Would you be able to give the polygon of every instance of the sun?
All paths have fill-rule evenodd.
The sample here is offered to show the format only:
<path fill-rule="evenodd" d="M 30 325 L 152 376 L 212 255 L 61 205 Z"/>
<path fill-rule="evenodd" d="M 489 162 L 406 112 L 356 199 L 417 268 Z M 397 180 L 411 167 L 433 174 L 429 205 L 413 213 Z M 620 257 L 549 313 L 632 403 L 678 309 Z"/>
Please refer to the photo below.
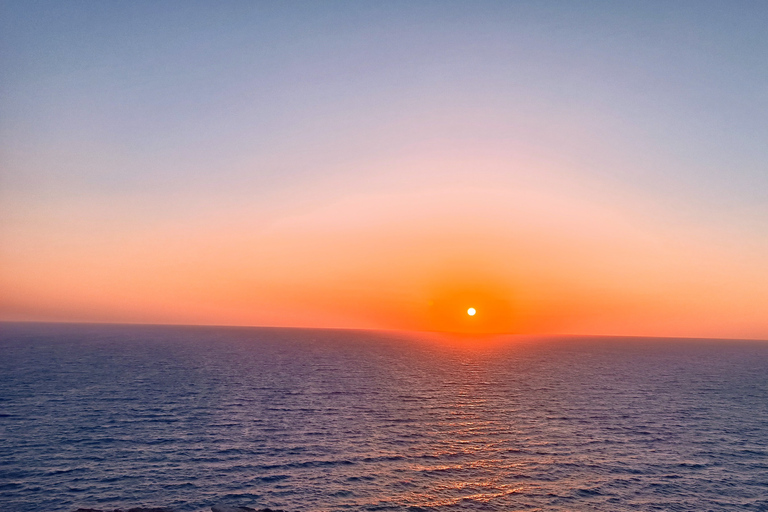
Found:
<path fill-rule="evenodd" d="M 475 308 L 471 307 L 467 310 L 467 314 L 470 316 L 474 316 L 476 313 L 476 312 Z"/>

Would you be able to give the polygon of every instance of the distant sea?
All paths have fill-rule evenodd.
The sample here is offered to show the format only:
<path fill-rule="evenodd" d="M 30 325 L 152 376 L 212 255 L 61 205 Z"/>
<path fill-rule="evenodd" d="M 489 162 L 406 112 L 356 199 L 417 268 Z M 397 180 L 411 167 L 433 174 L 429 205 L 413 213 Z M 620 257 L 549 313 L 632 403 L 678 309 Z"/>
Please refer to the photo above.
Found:
<path fill-rule="evenodd" d="M 440 339 L 436 336 L 340 330 L 19 324 L 0 324 L 0 509 L 11 511 L 71 511 L 81 506 L 104 509 L 159 505 L 185 511 L 207 511 L 213 503 L 305 511 L 641 511 L 768 510 L 768 342 L 618 338 L 518 338 Z"/>

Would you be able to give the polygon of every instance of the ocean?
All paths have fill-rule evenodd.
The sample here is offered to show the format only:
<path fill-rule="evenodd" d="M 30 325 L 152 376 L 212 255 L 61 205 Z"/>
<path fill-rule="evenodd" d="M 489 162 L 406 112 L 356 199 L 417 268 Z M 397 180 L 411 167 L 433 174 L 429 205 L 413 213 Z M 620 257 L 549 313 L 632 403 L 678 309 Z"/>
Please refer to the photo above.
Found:
<path fill-rule="evenodd" d="M 6 511 L 72 511 L 79 507 L 106 509 L 146 506 L 171 507 L 181 511 L 203 511 L 215 504 L 307 511 L 641 511 L 768 510 L 768 342 L 713 340 L 587 337 L 555 338 L 460 338 L 381 332 L 297 329 L 28 324 L 0 324 L 0 502 Z"/>

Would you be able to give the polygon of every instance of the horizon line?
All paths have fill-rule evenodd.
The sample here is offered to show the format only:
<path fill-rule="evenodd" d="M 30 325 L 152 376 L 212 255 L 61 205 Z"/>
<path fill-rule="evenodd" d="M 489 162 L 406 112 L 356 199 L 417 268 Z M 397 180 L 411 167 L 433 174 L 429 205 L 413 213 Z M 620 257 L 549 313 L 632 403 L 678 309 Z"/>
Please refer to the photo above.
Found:
<path fill-rule="evenodd" d="M 768 338 L 740 338 L 693 336 L 606 334 L 545 333 L 535 334 L 511 333 L 468 333 L 445 331 L 413 330 L 377 328 L 337 327 L 286 326 L 272 325 L 220 324 L 153 323 L 133 322 L 73 321 L 4 320 L 0 319 L 0 324 L 72 325 L 91 326 L 174 327 L 205 328 L 273 329 L 300 330 L 349 331 L 391 333 L 414 335 L 418 334 L 441 335 L 464 338 L 514 337 L 519 338 L 605 338 L 679 340 L 737 341 L 745 341 L 768 342 Z"/>

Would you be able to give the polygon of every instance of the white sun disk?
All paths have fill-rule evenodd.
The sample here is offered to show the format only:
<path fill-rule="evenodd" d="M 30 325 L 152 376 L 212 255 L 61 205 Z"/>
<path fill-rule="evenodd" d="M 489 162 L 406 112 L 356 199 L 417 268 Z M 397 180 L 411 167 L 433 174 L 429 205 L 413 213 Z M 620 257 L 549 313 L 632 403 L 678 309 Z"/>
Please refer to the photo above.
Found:
<path fill-rule="evenodd" d="M 476 312 L 475 308 L 470 307 L 467 311 L 467 313 L 469 316 L 473 316 L 477 313 Z"/>

